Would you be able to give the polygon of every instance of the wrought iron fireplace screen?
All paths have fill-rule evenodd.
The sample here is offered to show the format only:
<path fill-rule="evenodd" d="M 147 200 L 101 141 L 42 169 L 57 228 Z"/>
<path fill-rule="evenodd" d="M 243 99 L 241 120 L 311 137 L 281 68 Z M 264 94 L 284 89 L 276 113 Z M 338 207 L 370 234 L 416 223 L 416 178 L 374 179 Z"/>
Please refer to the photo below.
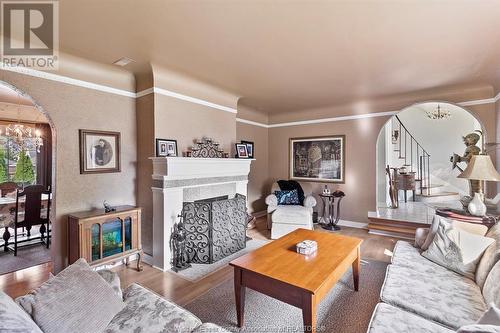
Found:
<path fill-rule="evenodd" d="M 237 194 L 233 199 L 227 199 L 205 200 L 193 202 L 186 202 L 183 206 L 184 225 L 187 233 L 186 242 L 187 252 L 192 263 L 206 263 L 211 264 L 246 247 L 246 199 L 244 195 Z"/>

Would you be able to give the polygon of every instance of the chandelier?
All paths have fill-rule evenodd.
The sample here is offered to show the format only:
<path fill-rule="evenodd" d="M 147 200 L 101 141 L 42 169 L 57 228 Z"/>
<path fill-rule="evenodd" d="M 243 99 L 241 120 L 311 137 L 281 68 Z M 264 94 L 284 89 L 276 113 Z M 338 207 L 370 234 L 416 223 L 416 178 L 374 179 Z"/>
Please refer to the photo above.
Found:
<path fill-rule="evenodd" d="M 43 139 L 41 138 L 41 134 L 39 130 L 33 131 L 33 128 L 19 123 L 10 124 L 6 127 L 5 132 L 5 136 L 8 137 L 16 143 L 21 149 L 30 148 L 27 146 L 33 145 L 38 153 L 40 153 L 41 148 L 43 145 Z"/>
<path fill-rule="evenodd" d="M 18 118 L 16 123 L 12 123 L 6 126 L 5 131 L 5 136 L 11 140 L 15 144 L 16 144 L 19 150 L 23 150 L 36 149 L 37 154 L 41 152 L 41 148 L 43 145 L 43 141 L 40 130 L 36 129 L 36 130 L 31 126 L 26 125 L 21 123 L 20 119 L 20 115 L 21 111 L 20 109 L 21 103 L 19 102 L 17 106 L 17 110 Z M 22 95 L 18 94 L 19 101 Z"/>
<path fill-rule="evenodd" d="M 451 115 L 450 111 L 446 110 L 441 110 L 440 106 L 438 103 L 437 109 L 431 111 L 429 110 L 426 111 L 427 117 L 434 120 L 447 119 L 448 119 L 452 116 Z"/>

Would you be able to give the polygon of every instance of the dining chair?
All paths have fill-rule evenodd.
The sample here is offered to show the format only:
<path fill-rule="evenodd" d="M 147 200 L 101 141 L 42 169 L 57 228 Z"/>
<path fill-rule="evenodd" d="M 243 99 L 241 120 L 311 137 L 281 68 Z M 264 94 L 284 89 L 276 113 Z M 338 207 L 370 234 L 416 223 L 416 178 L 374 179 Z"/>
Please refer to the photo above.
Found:
<path fill-rule="evenodd" d="M 18 244 L 38 239 L 40 239 L 42 243 L 45 243 L 48 249 L 50 245 L 50 218 L 51 196 L 51 188 L 46 189 L 41 185 L 31 185 L 26 187 L 22 190 L 17 189 L 14 223 L 14 256 L 17 256 Z M 20 241 L 17 238 L 18 235 L 17 230 L 24 227 L 27 231 L 27 239 Z M 32 226 L 40 225 L 40 237 L 30 238 Z M 47 202 L 46 213 L 42 205 L 42 195 L 47 195 Z M 24 217 L 22 221 L 19 221 L 20 217 Z M 23 197 L 25 198 L 24 203 L 21 201 Z M 24 214 L 22 211 L 23 207 L 24 205 Z"/>

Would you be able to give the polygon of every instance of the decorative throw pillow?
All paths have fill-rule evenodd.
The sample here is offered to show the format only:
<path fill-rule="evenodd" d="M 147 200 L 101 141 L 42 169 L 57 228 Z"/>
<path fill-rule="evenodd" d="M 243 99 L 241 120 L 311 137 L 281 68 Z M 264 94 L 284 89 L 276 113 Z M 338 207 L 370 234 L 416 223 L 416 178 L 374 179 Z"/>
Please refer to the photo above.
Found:
<path fill-rule="evenodd" d="M 440 221 L 444 221 L 453 224 L 451 225 L 456 228 L 470 233 L 479 235 L 484 236 L 488 230 L 488 229 L 485 225 L 473 223 L 463 222 L 445 218 L 441 216 L 435 215 L 432 222 L 424 241 L 419 244 L 421 249 L 425 251 L 433 241 L 437 231 L 438 226 Z"/>
<path fill-rule="evenodd" d="M 297 190 L 292 190 L 290 191 L 275 191 L 275 194 L 277 198 L 278 204 L 279 205 L 299 205 L 298 193 Z"/>
<path fill-rule="evenodd" d="M 96 272 L 112 287 L 112 288 L 116 294 L 116 295 L 122 299 L 123 299 L 123 294 L 122 294 L 120 278 L 119 278 L 118 274 L 108 269 L 103 269 Z"/>
<path fill-rule="evenodd" d="M 432 222 L 428 232 L 425 240 L 421 246 L 420 247 L 423 251 L 427 250 L 430 245 L 434 239 L 435 236 L 439 225 L 440 217 L 436 215 L 435 215 Z"/>
<path fill-rule="evenodd" d="M 0 290 L 0 332 L 16 332 L 43 333 L 28 314 L 6 294 Z"/>
<path fill-rule="evenodd" d="M 493 239 L 472 234 L 454 227 L 452 224 L 442 219 L 439 219 L 437 230 L 433 240 L 426 251 L 421 254 L 428 259 L 442 266 L 471 279 L 474 279 L 476 267 L 483 253 L 489 245 L 493 243 Z"/>
<path fill-rule="evenodd" d="M 91 269 L 84 259 L 80 259 L 53 278 L 43 284 L 32 292 L 32 297 L 28 298 L 23 306 L 28 306 L 31 311 L 33 319 L 44 333 L 83 332 L 100 332 L 104 330 L 114 316 L 123 308 L 124 304 L 122 300 L 108 283 L 97 273 Z"/>
<path fill-rule="evenodd" d="M 280 190 L 285 191 L 297 190 L 299 203 L 300 205 L 304 205 L 305 195 L 303 190 L 301 186 L 297 181 L 291 180 L 278 180 L 277 182 L 280 188 Z"/>

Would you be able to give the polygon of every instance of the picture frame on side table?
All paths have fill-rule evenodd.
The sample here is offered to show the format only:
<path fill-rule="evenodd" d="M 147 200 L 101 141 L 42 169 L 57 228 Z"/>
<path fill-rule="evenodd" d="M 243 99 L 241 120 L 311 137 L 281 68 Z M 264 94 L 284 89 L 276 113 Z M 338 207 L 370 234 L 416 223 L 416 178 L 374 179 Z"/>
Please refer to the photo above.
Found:
<path fill-rule="evenodd" d="M 159 157 L 177 157 L 178 155 L 177 142 L 176 140 L 168 139 L 161 139 L 157 138 L 156 141 L 156 156 Z"/>
<path fill-rule="evenodd" d="M 246 141 L 242 140 L 241 143 L 246 145 L 247 147 L 247 151 L 249 159 L 250 158 L 254 158 L 255 154 L 254 142 L 248 141 Z"/>
<path fill-rule="evenodd" d="M 248 155 L 247 145 L 242 143 L 237 143 L 235 144 L 236 152 L 236 157 L 239 158 L 246 158 L 250 157 Z"/>
<path fill-rule="evenodd" d="M 346 135 L 333 135 L 328 136 L 297 138 L 290 138 L 289 143 L 289 173 L 290 179 L 302 181 L 315 181 L 320 182 L 345 183 L 345 147 Z"/>
<path fill-rule="evenodd" d="M 83 174 L 120 172 L 121 168 L 120 164 L 121 160 L 120 153 L 120 132 L 101 131 L 93 130 L 79 129 L 80 149 L 80 173 Z"/>

